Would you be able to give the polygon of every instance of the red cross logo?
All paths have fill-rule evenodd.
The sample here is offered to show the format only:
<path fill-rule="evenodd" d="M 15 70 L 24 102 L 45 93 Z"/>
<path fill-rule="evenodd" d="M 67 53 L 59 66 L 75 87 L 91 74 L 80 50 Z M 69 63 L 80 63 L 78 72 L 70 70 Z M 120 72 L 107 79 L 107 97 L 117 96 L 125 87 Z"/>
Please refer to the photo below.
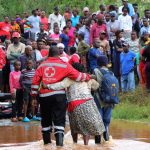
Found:
<path fill-rule="evenodd" d="M 44 71 L 45 76 L 48 77 L 53 77 L 55 74 L 55 69 L 52 67 L 47 67 Z"/>

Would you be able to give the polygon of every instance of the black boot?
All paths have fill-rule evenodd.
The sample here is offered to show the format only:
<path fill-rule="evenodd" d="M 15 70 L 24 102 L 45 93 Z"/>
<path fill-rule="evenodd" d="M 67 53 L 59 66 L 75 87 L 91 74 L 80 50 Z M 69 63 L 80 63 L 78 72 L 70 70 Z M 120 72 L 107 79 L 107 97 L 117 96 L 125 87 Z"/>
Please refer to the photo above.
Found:
<path fill-rule="evenodd" d="M 56 142 L 56 146 L 63 146 L 63 142 L 64 134 L 62 133 L 57 133 L 55 134 Z"/>
<path fill-rule="evenodd" d="M 101 142 L 101 136 L 100 135 L 96 135 L 95 138 L 95 144 L 100 144 Z"/>
<path fill-rule="evenodd" d="M 45 131 L 41 132 L 43 133 L 43 138 L 44 144 L 48 144 L 51 143 L 51 139 L 50 132 Z"/>

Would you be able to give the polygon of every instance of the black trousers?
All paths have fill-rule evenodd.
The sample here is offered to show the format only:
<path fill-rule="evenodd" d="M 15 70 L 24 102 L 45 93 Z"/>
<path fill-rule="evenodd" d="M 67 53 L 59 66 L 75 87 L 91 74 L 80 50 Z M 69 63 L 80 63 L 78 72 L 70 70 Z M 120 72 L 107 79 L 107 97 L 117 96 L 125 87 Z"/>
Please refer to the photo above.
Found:
<path fill-rule="evenodd" d="M 23 102 L 23 93 L 22 89 L 18 89 L 16 92 L 16 99 L 14 100 L 12 100 L 12 117 L 22 117 Z"/>
<path fill-rule="evenodd" d="M 52 132 L 52 125 L 54 128 L 54 133 L 64 133 L 65 122 L 66 112 L 67 103 L 66 102 L 66 95 L 64 94 L 56 94 L 58 95 L 54 95 L 46 97 L 40 97 L 39 102 L 40 102 L 41 114 L 41 118 L 42 118 L 41 122 L 42 128 L 42 132 Z"/>

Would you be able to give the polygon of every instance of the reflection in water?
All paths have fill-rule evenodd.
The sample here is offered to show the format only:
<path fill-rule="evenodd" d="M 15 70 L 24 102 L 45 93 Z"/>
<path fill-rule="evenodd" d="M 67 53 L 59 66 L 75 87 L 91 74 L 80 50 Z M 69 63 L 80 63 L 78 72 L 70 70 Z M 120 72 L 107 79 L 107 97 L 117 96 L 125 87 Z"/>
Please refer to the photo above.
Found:
<path fill-rule="evenodd" d="M 39 140 L 41 140 L 41 135 L 39 123 L 35 122 L 27 123 L 18 122 L 20 123 L 12 123 L 8 120 L 0 120 L 0 147 L 1 147 L 13 146 L 13 144 L 7 144 L 9 143 L 13 143 L 16 145 L 22 145 L 21 142 L 24 145 L 30 146 L 26 143 L 24 142 L 31 142 Z M 145 143 L 146 144 L 150 143 L 150 125 L 136 122 L 121 121 L 117 120 L 113 120 L 111 126 L 110 132 L 113 138 L 114 139 L 128 139 L 143 141 L 148 143 Z M 62 150 L 79 150 L 77 149 L 86 150 L 118 150 L 115 146 L 116 142 L 116 140 L 114 144 L 112 143 L 108 145 L 107 144 L 101 145 L 95 145 L 93 140 L 91 138 L 89 146 L 84 146 L 82 140 L 81 136 L 78 144 L 72 144 L 71 134 L 68 134 L 69 128 L 66 128 L 67 135 L 66 133 L 65 138 L 65 145 Z M 39 142 L 30 144 L 32 148 L 33 149 L 39 150 L 43 149 L 43 145 L 42 141 Z M 50 149 L 53 150 L 57 149 L 55 146 L 55 142 L 52 143 Z M 122 142 L 120 141 L 116 144 L 118 145 Z M 17 150 L 17 147 L 14 149 Z M 119 149 L 122 150 L 126 150 L 124 149 Z M 130 141 L 128 141 L 129 145 Z M 137 141 L 133 141 L 131 142 L 135 142 Z M 34 146 L 37 148 L 33 148 Z M 19 144 L 16 144 L 14 143 L 18 143 Z M 30 149 L 32 149 L 31 148 L 27 148 Z M 142 149 L 145 150 L 147 149 Z"/>
<path fill-rule="evenodd" d="M 112 122 L 110 130 L 111 134 L 114 140 L 115 139 L 126 139 L 124 138 L 129 139 L 138 140 L 150 143 L 150 124 L 143 123 L 137 122 L 133 122 L 118 120 L 116 120 Z"/>

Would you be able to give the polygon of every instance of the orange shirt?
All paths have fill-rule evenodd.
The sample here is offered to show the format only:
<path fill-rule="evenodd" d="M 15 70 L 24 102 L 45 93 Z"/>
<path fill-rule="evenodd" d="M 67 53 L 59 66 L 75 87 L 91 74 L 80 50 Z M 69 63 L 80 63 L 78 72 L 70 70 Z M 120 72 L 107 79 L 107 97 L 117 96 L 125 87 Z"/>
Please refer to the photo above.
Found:
<path fill-rule="evenodd" d="M 20 34 L 21 30 L 20 32 L 20 27 L 16 22 L 15 24 L 11 26 L 12 33 L 13 32 L 19 32 Z"/>

